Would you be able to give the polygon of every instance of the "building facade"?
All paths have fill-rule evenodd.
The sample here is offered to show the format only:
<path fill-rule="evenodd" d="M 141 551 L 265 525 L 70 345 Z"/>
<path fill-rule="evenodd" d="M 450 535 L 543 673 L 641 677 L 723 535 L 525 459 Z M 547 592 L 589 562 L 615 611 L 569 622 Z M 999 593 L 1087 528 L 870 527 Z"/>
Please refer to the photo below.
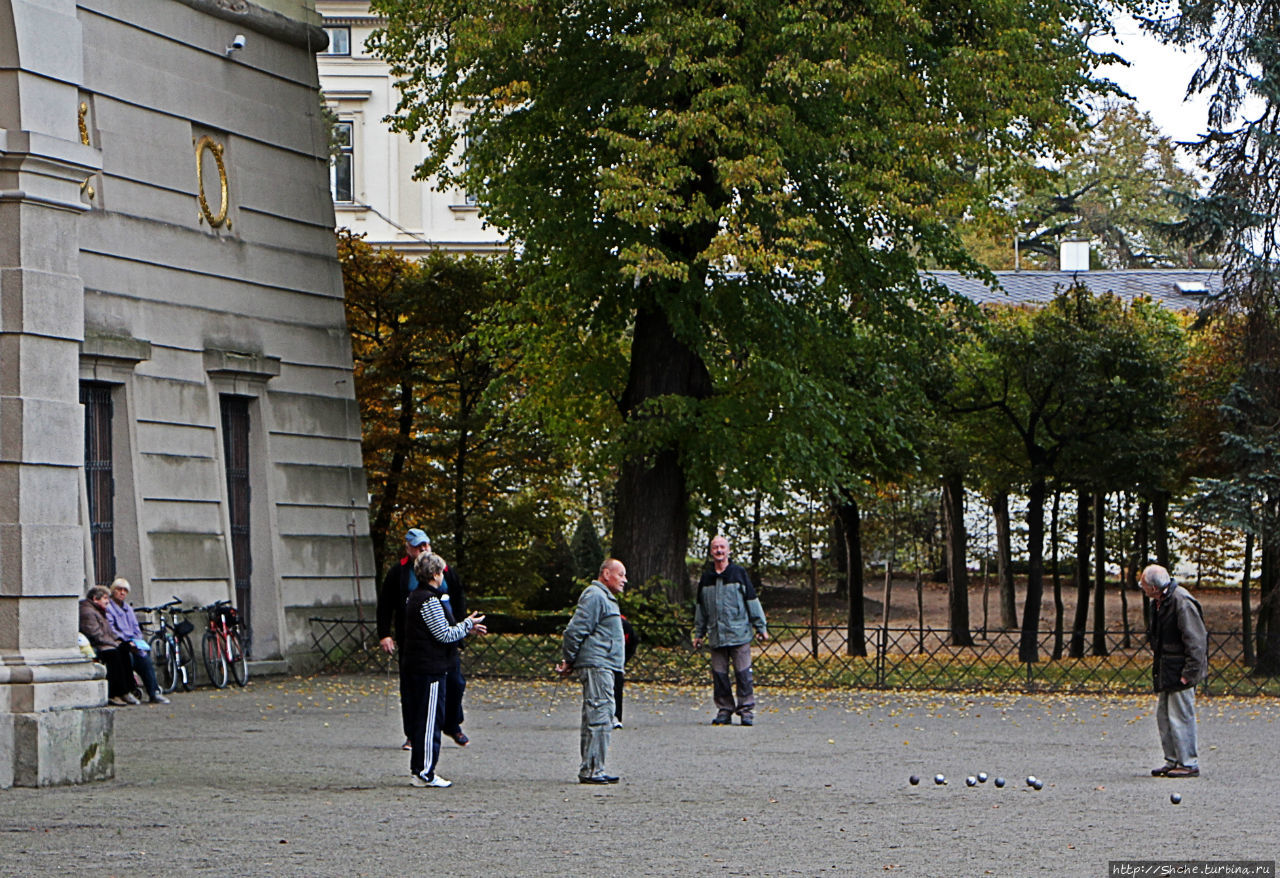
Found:
<path fill-rule="evenodd" d="M 506 249 L 503 238 L 483 221 L 474 199 L 460 188 L 438 190 L 431 181 L 416 181 L 412 175 L 426 154 L 423 145 L 391 131 L 385 119 L 395 112 L 399 96 L 387 64 L 371 55 L 365 46 L 368 35 L 382 23 L 363 0 L 315 0 L 330 42 L 317 59 L 324 99 L 338 120 L 331 183 L 337 225 L 365 235 L 371 245 L 392 248 L 406 255 L 421 255 L 434 250 L 462 253 L 491 253 Z"/>
<path fill-rule="evenodd" d="M 360 437 L 329 194 L 328 150 L 314 58 L 326 37 L 310 0 L 0 0 L 0 498 L 0 786 L 78 782 L 112 774 L 111 716 L 99 667 L 83 660 L 76 646 L 77 602 L 89 585 L 130 578 L 135 604 L 160 603 L 176 594 L 189 606 L 232 598 L 250 627 L 250 659 L 283 667 L 304 660 L 312 648 L 307 618 L 321 608 L 347 606 L 374 593 Z"/>

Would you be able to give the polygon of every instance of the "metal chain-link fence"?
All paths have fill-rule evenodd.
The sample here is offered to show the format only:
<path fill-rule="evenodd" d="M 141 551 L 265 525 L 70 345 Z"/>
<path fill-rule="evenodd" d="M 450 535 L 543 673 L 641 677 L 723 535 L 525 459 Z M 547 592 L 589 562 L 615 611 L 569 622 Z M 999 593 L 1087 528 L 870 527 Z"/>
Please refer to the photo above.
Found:
<path fill-rule="evenodd" d="M 1151 691 L 1151 657 L 1142 635 L 1107 632 L 1102 655 L 1095 654 L 1092 634 L 1085 641 L 1085 656 L 1069 656 L 1070 631 L 1059 655 L 1055 655 L 1057 639 L 1053 631 L 1040 633 L 1040 661 L 1024 662 L 1019 659 L 1020 631 L 991 632 L 966 646 L 951 645 L 949 630 L 924 627 L 867 628 L 862 655 L 851 655 L 845 628 L 775 625 L 770 627 L 771 641 L 754 649 L 753 669 L 757 685 L 799 688 L 860 688 L 926 690 L 1094 693 L 1142 693 Z M 559 657 L 560 636 L 552 634 L 493 633 L 469 639 L 461 656 L 467 676 L 524 679 L 549 678 Z M 311 618 L 313 640 L 324 671 L 387 673 L 393 660 L 378 648 L 372 623 L 365 621 Z M 1209 632 L 1209 675 L 1199 691 L 1213 695 L 1280 695 L 1280 678 L 1255 676 L 1243 661 L 1243 640 L 1239 632 Z M 705 650 L 645 645 L 644 641 L 627 665 L 628 681 L 699 685 L 709 682 L 709 666 Z"/>

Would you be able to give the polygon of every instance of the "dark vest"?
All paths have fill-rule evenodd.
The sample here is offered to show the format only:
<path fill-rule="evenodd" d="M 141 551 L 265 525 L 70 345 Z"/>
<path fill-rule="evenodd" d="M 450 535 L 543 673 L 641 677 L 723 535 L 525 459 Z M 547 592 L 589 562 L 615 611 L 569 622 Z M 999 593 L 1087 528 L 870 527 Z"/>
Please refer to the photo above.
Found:
<path fill-rule="evenodd" d="M 443 675 L 447 673 L 457 654 L 458 649 L 456 643 L 441 643 L 435 639 L 422 616 L 422 607 L 429 600 L 439 601 L 440 591 L 430 586 L 420 584 L 418 588 L 410 592 L 404 611 L 403 661 L 407 670 L 420 674 Z M 439 602 L 449 626 L 456 624 L 448 602 Z"/>

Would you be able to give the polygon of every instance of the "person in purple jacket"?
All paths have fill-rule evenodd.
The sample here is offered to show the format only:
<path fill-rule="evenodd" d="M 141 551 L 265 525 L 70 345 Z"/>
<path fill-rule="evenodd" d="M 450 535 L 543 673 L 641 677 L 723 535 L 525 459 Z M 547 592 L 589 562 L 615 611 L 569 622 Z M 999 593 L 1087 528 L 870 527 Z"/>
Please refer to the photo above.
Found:
<path fill-rule="evenodd" d="M 127 579 L 117 578 L 111 583 L 110 600 L 106 608 L 106 615 L 112 631 L 120 640 L 126 643 L 125 649 L 128 653 L 132 667 L 142 680 L 151 703 L 167 704 L 171 701 L 160 692 L 149 647 L 139 624 L 134 610 L 128 601 L 131 586 Z"/>

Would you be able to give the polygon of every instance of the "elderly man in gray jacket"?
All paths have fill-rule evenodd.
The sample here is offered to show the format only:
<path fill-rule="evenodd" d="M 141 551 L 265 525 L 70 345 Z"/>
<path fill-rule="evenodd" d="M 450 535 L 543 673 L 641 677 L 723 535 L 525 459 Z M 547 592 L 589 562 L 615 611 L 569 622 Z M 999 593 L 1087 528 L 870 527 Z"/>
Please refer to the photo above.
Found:
<path fill-rule="evenodd" d="M 1152 602 L 1150 637 L 1153 654 L 1153 687 L 1158 694 L 1157 721 L 1165 762 L 1151 772 L 1153 776 L 1179 778 L 1199 777 L 1195 703 L 1195 686 L 1207 676 L 1207 635 L 1200 603 L 1173 580 L 1166 568 L 1151 564 L 1143 570 L 1138 583 Z"/>
<path fill-rule="evenodd" d="M 605 766 L 614 710 L 614 672 L 624 670 L 624 638 L 620 608 L 616 596 L 622 592 L 627 581 L 625 567 L 620 561 L 611 558 L 604 561 L 598 576 L 582 593 L 563 637 L 562 660 L 556 667 L 557 674 L 566 675 L 576 671 L 583 688 L 583 706 L 581 724 L 579 782 L 585 784 L 616 784 L 620 778 L 606 773 Z"/>

